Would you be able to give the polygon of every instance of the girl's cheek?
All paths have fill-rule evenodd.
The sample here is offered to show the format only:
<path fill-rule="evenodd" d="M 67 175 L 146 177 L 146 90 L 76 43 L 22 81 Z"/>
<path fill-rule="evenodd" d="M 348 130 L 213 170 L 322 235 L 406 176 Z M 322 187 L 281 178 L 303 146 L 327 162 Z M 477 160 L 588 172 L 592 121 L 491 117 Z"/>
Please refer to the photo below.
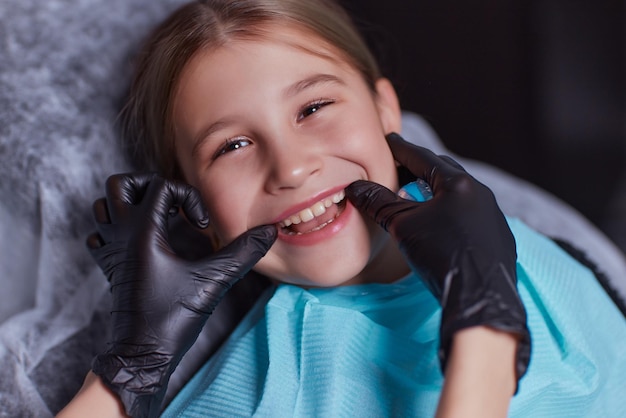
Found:
<path fill-rule="evenodd" d="M 210 222 L 214 225 L 215 234 L 224 245 L 229 243 L 246 231 L 246 224 L 240 220 L 246 218 L 233 206 L 223 205 L 211 214 L 211 211 L 209 211 Z"/>

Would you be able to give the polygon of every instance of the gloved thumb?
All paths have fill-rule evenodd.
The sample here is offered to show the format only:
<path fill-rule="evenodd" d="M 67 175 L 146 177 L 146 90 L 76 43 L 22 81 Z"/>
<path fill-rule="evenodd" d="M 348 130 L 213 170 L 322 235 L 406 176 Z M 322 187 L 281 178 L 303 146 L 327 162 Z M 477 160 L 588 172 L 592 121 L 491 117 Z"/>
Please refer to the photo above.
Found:
<path fill-rule="evenodd" d="M 263 225 L 251 229 L 242 234 L 229 244 L 204 259 L 196 261 L 196 270 L 200 274 L 206 277 L 210 277 L 212 282 L 219 282 L 228 289 L 252 269 L 257 262 L 265 255 L 277 238 L 277 230 L 275 225 Z"/>
<path fill-rule="evenodd" d="M 390 230 L 395 217 L 406 210 L 415 208 L 418 203 L 405 200 L 384 186 L 371 182 L 363 180 L 358 180 L 349 185 L 346 189 L 346 195 L 352 203 L 360 212 L 374 220 L 378 224 L 387 231 L 392 232 Z"/>

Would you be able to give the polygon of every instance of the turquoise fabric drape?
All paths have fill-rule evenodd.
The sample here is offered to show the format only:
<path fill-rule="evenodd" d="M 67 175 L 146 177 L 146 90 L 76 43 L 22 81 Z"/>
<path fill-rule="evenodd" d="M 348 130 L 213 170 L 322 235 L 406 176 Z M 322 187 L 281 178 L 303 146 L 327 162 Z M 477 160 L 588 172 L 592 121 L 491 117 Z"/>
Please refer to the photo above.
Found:
<path fill-rule="evenodd" d="M 443 381 L 437 357 L 440 310 L 438 304 L 415 274 L 392 284 L 376 284 L 309 290 L 282 284 L 272 293 L 266 294 L 244 320 L 225 345 L 196 375 L 166 410 L 164 417 L 251 416 L 272 417 L 433 417 Z M 514 218 L 508 221 L 516 238 L 518 251 L 518 287 L 527 310 L 533 345 L 530 366 L 511 405 L 509 417 L 626 417 L 626 403 L 622 400 L 626 389 L 626 321 L 591 273 L 552 242 Z"/>

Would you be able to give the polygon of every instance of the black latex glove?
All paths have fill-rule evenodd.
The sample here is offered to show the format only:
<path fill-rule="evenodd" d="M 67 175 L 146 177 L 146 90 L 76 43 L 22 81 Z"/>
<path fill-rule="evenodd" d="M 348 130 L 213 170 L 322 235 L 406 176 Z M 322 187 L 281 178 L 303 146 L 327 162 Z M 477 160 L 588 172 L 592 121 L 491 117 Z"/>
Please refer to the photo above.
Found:
<path fill-rule="evenodd" d="M 92 369 L 120 398 L 128 414 L 134 417 L 150 417 L 158 415 L 170 376 L 185 353 L 195 341 L 212 311 L 232 285 L 240 279 L 264 256 L 275 240 L 277 232 L 275 226 L 261 226 L 248 231 L 227 246 L 205 258 L 195 261 L 184 260 L 175 254 L 168 242 L 168 218 L 180 209 L 191 223 L 201 228 L 208 226 L 208 218 L 197 189 L 181 183 L 170 182 L 150 174 L 114 175 L 107 180 L 106 197 L 95 202 L 94 209 L 98 232 L 88 238 L 87 244 L 93 256 L 110 281 L 113 300 L 112 318 L 113 330 L 109 350 L 93 359 Z"/>
<path fill-rule="evenodd" d="M 391 234 L 414 270 L 418 272 L 442 306 L 439 358 L 444 371 L 453 335 L 461 329 L 481 325 L 516 334 L 519 338 L 516 362 L 517 380 L 525 373 L 530 358 L 530 338 L 526 323 L 526 313 L 517 290 L 516 265 L 516 246 L 514 238 L 491 190 L 470 176 L 458 163 L 446 156 L 438 156 L 426 149 L 406 142 L 397 134 L 389 134 L 387 139 L 395 159 L 415 176 L 425 180 L 432 188 L 433 198 L 425 202 L 414 202 L 403 199 L 383 186 L 367 181 L 356 181 L 346 189 L 348 198 L 361 212 L 370 217 Z"/>

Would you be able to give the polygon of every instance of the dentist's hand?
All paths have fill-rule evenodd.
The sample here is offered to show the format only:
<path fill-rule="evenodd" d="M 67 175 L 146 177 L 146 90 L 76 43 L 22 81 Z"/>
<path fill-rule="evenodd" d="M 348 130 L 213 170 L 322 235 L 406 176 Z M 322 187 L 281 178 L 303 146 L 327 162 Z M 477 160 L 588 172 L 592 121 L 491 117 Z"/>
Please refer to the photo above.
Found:
<path fill-rule="evenodd" d="M 347 187 L 347 196 L 360 211 L 373 219 L 392 235 L 414 270 L 418 272 L 442 306 L 440 358 L 444 371 L 453 335 L 461 329 L 483 325 L 520 336 L 516 359 L 517 380 L 526 372 L 530 354 L 530 338 L 526 323 L 526 313 L 517 290 L 516 265 L 516 246 L 514 238 L 491 190 L 472 177 L 457 163 L 449 157 L 436 155 L 427 149 L 407 143 L 398 134 L 389 134 L 387 139 L 395 159 L 415 176 L 424 179 L 432 188 L 433 198 L 425 202 L 414 202 L 403 199 L 383 186 L 365 181 L 358 181 Z"/>
<path fill-rule="evenodd" d="M 187 350 L 192 346 L 209 316 L 231 286 L 243 277 L 267 252 L 275 240 L 277 232 L 275 226 L 261 226 L 248 231 L 222 249 L 201 260 L 187 261 L 177 256 L 168 242 L 168 218 L 180 208 L 190 222 L 200 228 L 208 226 L 208 217 L 197 190 L 185 184 L 167 181 L 154 175 L 144 174 L 126 174 L 111 176 L 107 181 L 105 197 L 93 203 L 98 232 L 88 238 L 87 245 L 98 264 L 110 281 L 113 300 L 112 320 L 113 328 L 109 349 L 95 358 L 91 369 L 119 396 L 128 414 L 134 417 L 150 417 L 158 415 L 170 376 Z"/>

